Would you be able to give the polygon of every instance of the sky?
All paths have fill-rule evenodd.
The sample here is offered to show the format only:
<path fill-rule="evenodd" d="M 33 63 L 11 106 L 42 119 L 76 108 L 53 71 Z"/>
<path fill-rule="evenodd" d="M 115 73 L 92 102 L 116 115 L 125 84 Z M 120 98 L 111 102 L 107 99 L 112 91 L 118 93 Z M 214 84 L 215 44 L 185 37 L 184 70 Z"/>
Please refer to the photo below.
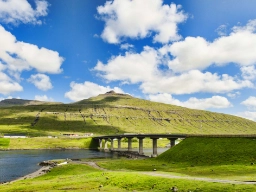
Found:
<path fill-rule="evenodd" d="M 244 117 L 256 121 L 256 31 L 256 0 L 250 0 L 122 0 L 114 0 L 110 1 L 94 0 L 0 0 L 0 100 L 13 98 L 70 103 L 96 96 L 111 90 L 120 93 L 125 93 L 139 98 L 191 108 L 223 113 Z"/>

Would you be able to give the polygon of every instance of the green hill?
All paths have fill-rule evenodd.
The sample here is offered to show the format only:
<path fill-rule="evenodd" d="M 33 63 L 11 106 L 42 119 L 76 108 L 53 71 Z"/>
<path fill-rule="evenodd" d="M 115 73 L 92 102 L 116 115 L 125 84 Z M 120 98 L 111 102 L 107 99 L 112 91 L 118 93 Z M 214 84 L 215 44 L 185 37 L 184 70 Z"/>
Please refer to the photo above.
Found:
<path fill-rule="evenodd" d="M 139 133 L 184 133 L 207 134 L 256 134 L 256 122 L 244 119 L 239 117 L 206 111 L 190 109 L 173 105 L 170 105 L 139 99 L 126 94 L 119 94 L 112 92 L 108 93 L 74 103 L 69 104 L 49 103 L 33 105 L 25 105 L 5 107 L 3 105 L 0 109 L 0 134 L 11 133 L 24 133 L 30 136 L 59 135 L 65 133 L 74 133 L 81 134 L 89 132 L 100 135 L 104 134 Z"/>
<path fill-rule="evenodd" d="M 198 137 L 190 137 L 192 138 L 187 138 L 179 144 L 158 156 L 156 159 L 162 161 L 169 163 L 183 163 L 196 166 L 197 165 L 217 165 L 246 164 L 250 165 L 256 161 L 256 153 L 255 148 L 256 142 L 256 138 L 214 138 L 206 137 L 208 138 Z"/>

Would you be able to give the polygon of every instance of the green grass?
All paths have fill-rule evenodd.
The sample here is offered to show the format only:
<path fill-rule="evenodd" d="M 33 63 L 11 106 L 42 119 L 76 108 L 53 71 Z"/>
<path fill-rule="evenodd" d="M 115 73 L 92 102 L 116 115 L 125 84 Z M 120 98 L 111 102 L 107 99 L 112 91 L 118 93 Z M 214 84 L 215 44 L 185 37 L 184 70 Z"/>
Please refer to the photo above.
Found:
<path fill-rule="evenodd" d="M 254 166 L 256 153 L 255 150 L 256 140 L 252 138 L 187 138 L 174 147 L 158 156 L 159 157 L 153 159 L 139 160 L 136 161 L 132 160 L 101 160 L 97 163 L 106 169 L 128 171 L 152 171 L 154 168 L 158 171 L 175 174 L 179 173 L 180 174 L 201 177 L 206 177 L 224 179 L 231 179 L 244 181 L 249 180 L 256 180 L 256 163 Z"/>
<path fill-rule="evenodd" d="M 1 148 L 1 140 L 5 140 L 9 141 L 8 145 L 7 147 L 7 143 L 4 147 L 6 149 L 44 149 L 63 148 L 72 148 L 89 149 L 87 148 L 93 149 L 97 149 L 98 147 L 98 143 L 94 140 L 91 138 L 79 138 L 75 139 L 71 138 L 53 138 L 39 137 L 36 137 L 32 138 L 18 138 L 4 139 L 0 139 L 0 150 Z"/>
<path fill-rule="evenodd" d="M 116 172 L 109 172 L 97 170 L 85 165 L 74 165 L 70 164 L 68 165 L 62 166 L 54 168 L 51 172 L 46 175 L 33 179 L 22 180 L 8 185 L 1 185 L 0 191 L 7 191 L 11 192 L 22 191 L 89 191 L 121 191 L 170 191 L 170 187 L 176 186 L 181 191 L 185 192 L 190 191 L 205 192 L 228 191 L 226 192 L 243 191 L 256 191 L 256 186 L 252 185 L 236 185 L 228 184 L 212 183 L 182 179 L 172 179 L 143 175 L 138 173 Z"/>
<path fill-rule="evenodd" d="M 256 162 L 256 149 L 255 151 L 256 143 L 256 138 L 202 138 L 192 137 L 184 140 L 184 141 L 157 157 L 157 160 L 168 163 L 175 163 L 177 162 L 182 163 L 186 163 L 189 165 L 214 165 L 237 164 L 248 164 Z"/>
<path fill-rule="evenodd" d="M 0 138 L 0 149 L 3 148 L 4 149 L 8 147 L 10 142 L 10 139 L 4 138 Z"/>

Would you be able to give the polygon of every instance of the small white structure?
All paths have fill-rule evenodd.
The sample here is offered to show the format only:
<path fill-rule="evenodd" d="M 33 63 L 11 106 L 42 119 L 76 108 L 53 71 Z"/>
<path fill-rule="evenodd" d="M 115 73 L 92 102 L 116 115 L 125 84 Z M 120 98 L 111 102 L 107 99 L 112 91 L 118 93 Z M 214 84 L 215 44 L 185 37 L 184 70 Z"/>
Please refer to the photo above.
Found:
<path fill-rule="evenodd" d="M 88 137 L 90 136 L 93 136 L 93 133 L 86 133 L 83 135 Z"/>
<path fill-rule="evenodd" d="M 27 138 L 27 136 L 23 134 L 4 134 L 4 138 Z"/>

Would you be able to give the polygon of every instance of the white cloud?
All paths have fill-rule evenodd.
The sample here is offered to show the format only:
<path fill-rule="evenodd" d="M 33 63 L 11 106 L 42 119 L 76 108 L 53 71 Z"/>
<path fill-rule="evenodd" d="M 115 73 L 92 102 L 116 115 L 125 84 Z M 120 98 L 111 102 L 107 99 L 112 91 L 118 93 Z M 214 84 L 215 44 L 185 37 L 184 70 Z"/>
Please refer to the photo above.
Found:
<path fill-rule="evenodd" d="M 242 77 L 245 79 L 252 80 L 256 79 L 256 71 L 255 66 L 242 66 L 244 67 L 240 67 L 242 68 L 240 69 L 242 73 Z"/>
<path fill-rule="evenodd" d="M 7 95 L 13 92 L 18 92 L 23 90 L 23 87 L 16 82 L 12 80 L 9 76 L 4 73 L 0 71 L 0 93 L 6 95 Z"/>
<path fill-rule="evenodd" d="M 249 23 L 244 27 L 234 27 L 232 33 L 228 36 L 223 36 L 214 40 L 213 42 L 207 42 L 204 38 L 200 37 L 187 37 L 182 41 L 176 42 L 169 46 L 165 52 L 169 52 L 175 58 L 169 62 L 169 66 L 172 70 L 181 72 L 190 70 L 195 69 L 204 69 L 208 67 L 213 64 L 220 66 L 224 65 L 231 62 L 236 63 L 242 66 L 252 65 L 256 64 L 256 36 L 255 32 L 256 20 L 247 22 Z"/>
<path fill-rule="evenodd" d="M 210 98 L 198 99 L 194 97 L 190 98 L 186 101 L 185 102 L 179 101 L 179 100 L 172 97 L 172 95 L 165 93 L 161 93 L 163 94 L 149 95 L 149 99 L 152 101 L 160 102 L 170 104 L 176 105 L 189 108 L 197 109 L 201 109 L 218 108 L 227 108 L 232 106 L 232 105 L 228 100 L 227 98 L 220 96 L 214 96 Z"/>
<path fill-rule="evenodd" d="M 178 34 L 177 24 L 183 22 L 187 19 L 187 16 L 180 10 L 181 6 L 173 4 L 168 5 L 166 4 L 163 5 L 163 0 L 147 0 L 146 2 L 141 0 L 131 1 L 133 0 L 115 0 L 113 1 L 107 1 L 104 6 L 99 6 L 97 9 L 99 15 L 105 22 L 105 27 L 101 37 L 105 40 L 110 43 L 119 43 L 123 37 L 136 38 L 144 38 L 150 35 L 154 31 L 154 41 L 157 42 L 166 43 L 177 40 L 181 38 Z"/>
<path fill-rule="evenodd" d="M 49 73 L 59 73 L 63 70 L 60 69 L 62 63 L 64 59 L 60 57 L 58 52 L 47 49 L 43 47 L 39 48 L 35 45 L 15 40 L 17 39 L 11 33 L 7 31 L 0 25 L 0 59 L 1 63 L 5 65 L 7 69 L 15 73 L 19 73 L 24 70 L 29 70 L 33 68 L 40 72 Z"/>
<path fill-rule="evenodd" d="M 48 101 L 52 102 L 55 100 L 52 98 L 50 98 L 46 95 L 36 95 L 35 98 L 35 100 L 40 101 Z"/>
<path fill-rule="evenodd" d="M 245 112 L 241 112 L 237 114 L 238 116 L 251 120 L 256 121 L 256 112 L 246 111 Z"/>
<path fill-rule="evenodd" d="M 227 96 L 231 98 L 235 98 L 239 96 L 241 93 L 238 91 L 233 93 L 228 93 Z"/>
<path fill-rule="evenodd" d="M 226 74 L 220 75 L 215 73 L 213 74 L 209 72 L 204 73 L 198 70 L 194 70 L 175 76 L 161 76 L 157 78 L 153 81 L 146 81 L 142 83 L 140 87 L 144 93 L 149 93 L 153 94 L 160 93 L 183 94 L 189 94 L 199 92 L 219 93 L 223 93 L 228 92 L 246 87 L 253 87 L 253 85 L 250 81 L 246 80 L 242 80 L 236 79 Z"/>
<path fill-rule="evenodd" d="M 204 73 L 198 70 L 192 70 L 178 75 L 173 73 L 169 70 L 162 71 L 158 66 L 164 62 L 165 62 L 161 54 L 163 50 L 156 50 L 152 48 L 148 47 L 144 47 L 144 50 L 140 53 L 136 53 L 126 52 L 124 56 L 118 55 L 120 56 L 112 57 L 105 65 L 99 60 L 94 70 L 99 72 L 102 77 L 109 81 L 121 81 L 127 83 L 133 83 L 131 84 L 141 83 L 140 87 L 144 93 L 151 94 L 163 93 L 180 94 L 187 94 L 199 92 L 224 93 L 239 89 L 246 87 L 253 87 L 253 84 L 248 80 L 240 80 L 236 78 L 230 76 L 226 74 L 220 75 L 207 72 Z"/>
<path fill-rule="evenodd" d="M 166 45 L 157 50 L 151 47 L 145 46 L 141 53 L 127 52 L 123 55 L 113 56 L 104 65 L 100 60 L 94 68 L 98 73 L 102 77 L 108 81 L 120 81 L 123 83 L 140 84 L 140 89 L 146 94 L 156 94 L 160 93 L 179 94 L 189 94 L 198 92 L 219 93 L 227 93 L 244 88 L 254 88 L 252 81 L 254 72 L 250 66 L 256 62 L 256 34 L 252 33 L 253 24 L 249 24 L 245 29 L 234 29 L 230 36 L 224 36 L 217 39 L 211 43 L 200 37 L 187 37 L 184 41 L 176 42 L 170 45 Z M 235 62 L 241 65 L 242 79 L 237 76 L 233 77 L 227 74 L 220 74 L 208 72 L 201 72 L 200 69 L 204 69 L 213 64 L 223 65 L 230 62 Z M 175 57 L 173 59 L 168 53 Z"/>
<path fill-rule="evenodd" d="M 85 81 L 84 83 L 80 83 L 72 82 L 70 84 L 71 89 L 70 91 L 65 93 L 65 97 L 68 98 L 73 101 L 77 101 L 89 98 L 90 97 L 96 96 L 100 94 L 103 94 L 109 91 L 113 90 L 117 93 L 123 93 L 123 92 L 120 88 L 116 87 L 112 88 L 108 86 L 107 87 L 101 86 L 97 84 L 91 82 Z"/>
<path fill-rule="evenodd" d="M 225 25 L 220 25 L 216 30 L 216 32 L 219 34 L 217 35 L 223 36 L 227 35 L 227 26 Z"/>
<path fill-rule="evenodd" d="M 128 50 L 129 49 L 135 47 L 133 45 L 126 43 L 125 44 L 121 44 L 120 47 L 122 49 Z"/>
<path fill-rule="evenodd" d="M 36 6 L 34 10 L 27 0 L 0 0 L 0 22 L 16 24 L 23 23 L 41 24 L 43 22 L 38 19 L 38 18 L 42 16 L 46 16 L 48 14 L 47 11 L 49 5 L 47 1 L 43 0 L 35 0 L 35 2 Z"/>
<path fill-rule="evenodd" d="M 109 60 L 107 64 L 104 65 L 101 61 L 98 61 L 98 62 L 94 69 L 102 73 L 101 76 L 110 81 L 119 80 L 128 81 L 132 83 L 136 83 L 150 80 L 156 75 L 157 71 L 157 65 L 161 63 L 160 62 L 159 57 L 157 51 L 150 47 L 144 47 L 144 50 L 140 53 L 141 54 L 137 53 L 126 52 L 124 56 L 118 55 L 120 56 L 113 57 Z"/>
<path fill-rule="evenodd" d="M 29 79 L 28 78 L 28 82 L 30 82 L 35 85 L 38 89 L 45 91 L 46 91 L 53 88 L 53 87 L 50 80 L 49 76 L 48 76 L 44 74 L 38 74 L 34 75 L 31 75 Z"/>
<path fill-rule="evenodd" d="M 247 108 L 256 110 L 256 97 L 250 96 L 250 97 L 242 102 L 240 103 L 246 106 Z"/>

